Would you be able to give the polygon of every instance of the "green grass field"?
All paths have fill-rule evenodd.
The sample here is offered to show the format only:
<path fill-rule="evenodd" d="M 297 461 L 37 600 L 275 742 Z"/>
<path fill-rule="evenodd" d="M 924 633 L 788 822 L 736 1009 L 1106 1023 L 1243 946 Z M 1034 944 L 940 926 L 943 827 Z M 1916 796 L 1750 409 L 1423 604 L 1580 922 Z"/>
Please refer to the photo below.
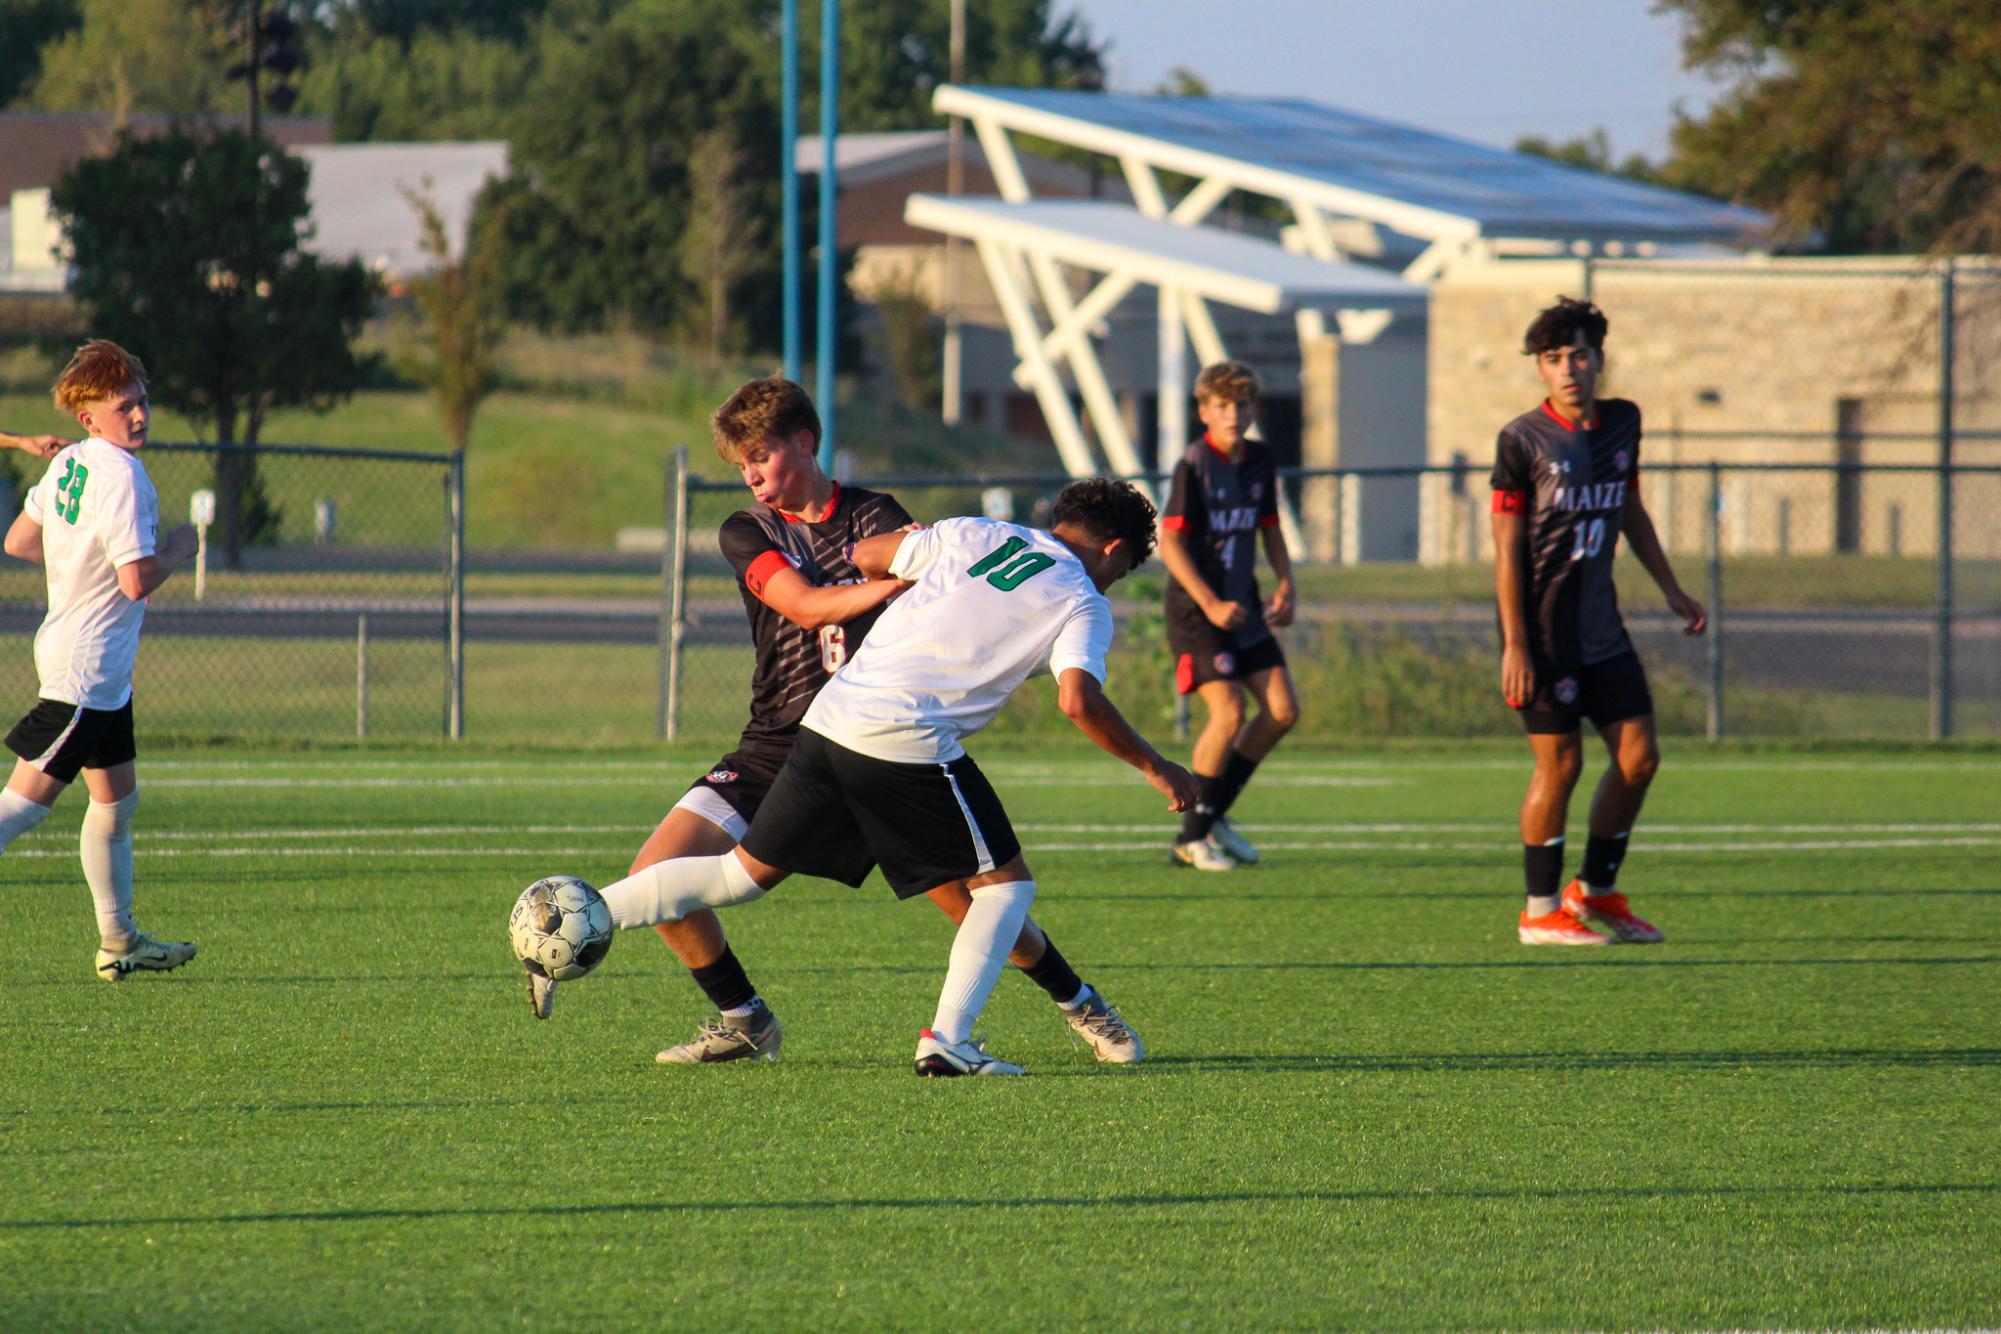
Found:
<path fill-rule="evenodd" d="M 1229 878 L 1168 870 L 1160 802 L 1116 763 L 1069 749 L 985 751 L 1042 882 L 1035 916 L 1141 1029 L 1153 1054 L 1140 1068 L 1096 1068 L 1029 982 L 1005 976 L 983 1024 L 995 1051 L 1030 1068 L 1022 1081 L 917 1081 L 907 1064 L 942 977 L 950 928 L 928 905 L 801 880 L 728 917 L 738 949 L 787 1027 L 775 1066 L 660 1069 L 651 1056 L 703 1017 L 702 997 L 650 932 L 624 935 L 597 976 L 563 987 L 551 1022 L 529 1018 L 502 930 L 514 894 L 542 873 L 616 879 L 648 827 L 714 752 L 149 751 L 139 832 L 140 922 L 202 944 L 188 969 L 107 986 L 90 974 L 91 918 L 75 861 L 76 799 L 0 858 L 12 996 L 0 1043 L 0 1323 L 11 1327 L 1104 1328 L 1822 1328 L 1988 1326 L 2001 1322 L 2001 822 L 2001 759 L 1988 751 L 1670 751 L 1624 878 L 1668 944 L 1560 953 L 1517 946 L 1519 744 L 1279 755 L 1238 811 L 1268 861 Z"/>

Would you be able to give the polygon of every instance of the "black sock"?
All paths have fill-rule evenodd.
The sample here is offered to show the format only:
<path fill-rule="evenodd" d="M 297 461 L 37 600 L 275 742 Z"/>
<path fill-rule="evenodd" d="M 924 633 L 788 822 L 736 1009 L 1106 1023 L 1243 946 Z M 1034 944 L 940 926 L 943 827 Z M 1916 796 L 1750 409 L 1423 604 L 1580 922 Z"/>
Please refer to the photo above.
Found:
<path fill-rule="evenodd" d="M 1206 837 L 1217 815 L 1216 800 L 1221 778 L 1197 773 L 1193 776 L 1198 784 L 1198 801 L 1184 813 L 1180 842 L 1186 844 Z"/>
<path fill-rule="evenodd" d="M 1215 809 L 1216 816 L 1220 817 L 1228 812 L 1257 768 L 1260 761 L 1247 759 L 1232 748 L 1228 754 L 1225 767 L 1217 782 Z"/>
<path fill-rule="evenodd" d="M 1070 1003 L 1084 988 L 1084 983 L 1054 944 L 1045 934 L 1045 951 L 1035 965 L 1021 970 L 1060 1005 Z"/>
<path fill-rule="evenodd" d="M 1593 834 L 1588 837 L 1580 879 L 1591 889 L 1608 891 L 1615 886 L 1617 873 L 1625 855 L 1628 840 L 1626 833 L 1605 838 Z"/>
<path fill-rule="evenodd" d="M 1558 896 L 1560 890 L 1561 874 L 1565 848 L 1563 839 L 1560 837 L 1546 845 L 1525 844 L 1523 849 L 1526 892 L 1530 898 Z"/>
<path fill-rule="evenodd" d="M 749 1006 L 758 996 L 732 949 L 726 946 L 722 955 L 712 964 L 690 970 L 694 979 L 720 1012 Z"/>

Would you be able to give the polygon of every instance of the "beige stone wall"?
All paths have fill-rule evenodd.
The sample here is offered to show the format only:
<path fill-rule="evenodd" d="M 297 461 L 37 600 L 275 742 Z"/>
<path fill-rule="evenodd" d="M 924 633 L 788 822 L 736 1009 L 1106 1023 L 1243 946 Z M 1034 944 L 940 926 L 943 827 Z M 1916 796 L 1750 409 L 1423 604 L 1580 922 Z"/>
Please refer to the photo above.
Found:
<path fill-rule="evenodd" d="M 1937 455 L 1939 279 L 1925 261 L 1876 259 L 1867 261 L 1771 260 L 1721 267 L 1671 262 L 1595 267 L 1591 294 L 1611 319 L 1603 394 L 1635 399 L 1645 414 L 1648 463 L 1932 463 Z M 1473 263 L 1449 273 L 1431 290 L 1428 458 L 1434 465 L 1469 459 L 1479 474 L 1473 500 L 1436 485 L 1424 496 L 1425 560 L 1440 561 L 1491 550 L 1480 505 L 1497 430 L 1541 398 L 1541 387 L 1519 344 L 1537 310 L 1584 287 L 1583 264 L 1568 259 Z M 1827 553 L 1843 548 L 1875 553 L 1928 554 L 1936 547 L 1936 483 L 1928 475 L 1872 476 L 1844 484 L 1832 475 L 1726 475 L 1722 537 L 1727 550 L 1750 553 Z M 1991 270 L 1962 275 L 1956 302 L 1955 425 L 1962 431 L 2001 429 L 2001 277 Z M 1671 551 L 1693 552 L 1703 547 L 1708 478 L 1656 472 L 1645 481 L 1647 502 Z M 1967 477 L 1956 497 L 1955 549 L 1964 556 L 2001 557 L 2001 483 Z M 1954 457 L 1965 464 L 2001 464 L 2001 443 L 1959 441 Z M 1812 439 L 1780 439 L 1760 432 L 1811 432 Z M 1913 441 L 1869 439 L 1885 433 L 1917 433 Z"/>

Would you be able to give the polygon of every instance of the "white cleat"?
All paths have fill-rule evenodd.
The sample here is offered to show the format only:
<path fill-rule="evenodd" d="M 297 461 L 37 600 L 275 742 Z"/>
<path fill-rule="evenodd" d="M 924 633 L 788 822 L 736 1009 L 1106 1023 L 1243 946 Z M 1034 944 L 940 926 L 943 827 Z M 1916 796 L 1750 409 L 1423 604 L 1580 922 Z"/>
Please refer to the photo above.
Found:
<path fill-rule="evenodd" d="M 1218 817 L 1212 825 L 1209 838 L 1224 854 L 1244 865 L 1253 865 L 1259 861 L 1259 851 L 1226 818 Z"/>
<path fill-rule="evenodd" d="M 549 1018 L 553 1008 L 553 995 L 556 985 L 555 979 L 530 971 L 527 975 L 527 991 L 533 1015 L 538 1020 Z"/>
<path fill-rule="evenodd" d="M 987 1053 L 984 1042 L 978 1039 L 957 1043 L 948 1042 L 927 1028 L 922 1030 L 914 1061 L 915 1072 L 920 1076 L 941 1077 L 1007 1075 L 1023 1075 L 1022 1067 L 1001 1061 Z"/>
<path fill-rule="evenodd" d="M 1093 989 L 1084 1004 L 1075 1008 L 1059 1007 L 1071 1030 L 1091 1047 L 1098 1061 L 1105 1063 L 1138 1063 L 1144 1059 L 1145 1049 L 1139 1036 L 1107 1000 Z"/>
<path fill-rule="evenodd" d="M 142 933 L 135 936 L 130 943 L 120 948 L 102 947 L 96 952 L 95 965 L 97 974 L 104 980 L 118 982 L 129 974 L 142 971 L 170 971 L 193 959 L 198 951 L 193 943 L 180 941 L 163 941 Z"/>
<path fill-rule="evenodd" d="M 1194 841 L 1172 845 L 1171 858 L 1176 865 L 1207 872 L 1226 872 L 1236 869 L 1237 863 L 1221 849 L 1211 835 Z"/>

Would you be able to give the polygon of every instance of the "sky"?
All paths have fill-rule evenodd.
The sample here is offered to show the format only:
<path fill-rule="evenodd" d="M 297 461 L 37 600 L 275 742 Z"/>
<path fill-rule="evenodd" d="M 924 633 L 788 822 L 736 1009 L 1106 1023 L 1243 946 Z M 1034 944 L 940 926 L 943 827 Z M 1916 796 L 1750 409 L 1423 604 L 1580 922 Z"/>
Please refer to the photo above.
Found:
<path fill-rule="evenodd" d="M 1177 65 L 1192 69 L 1218 94 L 1305 96 L 1350 110 L 1503 147 L 1530 133 L 1562 141 L 1605 128 L 1617 159 L 1637 151 L 1655 159 L 1664 155 L 1676 104 L 1696 115 L 1716 96 L 1716 86 L 1679 68 L 1679 19 L 1652 14 L 1650 0 L 1228 0 L 1058 0 L 1057 13 L 1080 12 L 1099 39 L 1110 38 L 1109 87 L 1119 91 L 1150 92 Z"/>

